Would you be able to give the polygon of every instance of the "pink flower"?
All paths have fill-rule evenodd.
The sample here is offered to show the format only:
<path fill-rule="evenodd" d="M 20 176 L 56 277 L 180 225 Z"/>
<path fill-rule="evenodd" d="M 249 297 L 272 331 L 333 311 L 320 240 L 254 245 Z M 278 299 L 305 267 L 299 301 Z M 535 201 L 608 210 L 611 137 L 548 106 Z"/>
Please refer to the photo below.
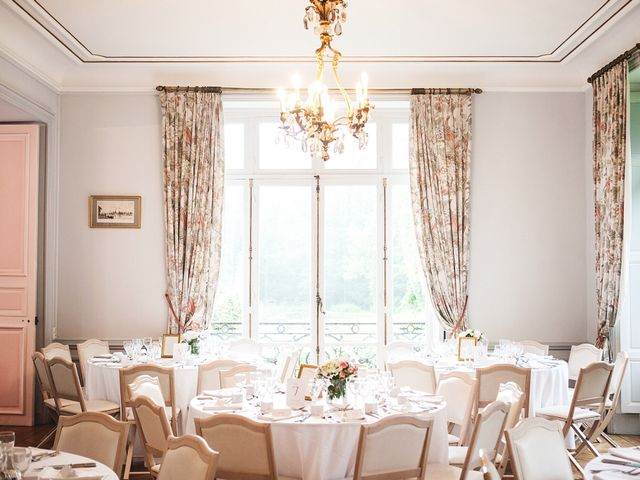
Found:
<path fill-rule="evenodd" d="M 341 378 L 345 378 L 345 374 L 344 371 L 342 371 L 339 373 L 339 377 Z"/>
<path fill-rule="evenodd" d="M 341 368 L 345 368 L 348 367 L 348 363 L 346 362 L 341 362 L 340 366 Z"/>

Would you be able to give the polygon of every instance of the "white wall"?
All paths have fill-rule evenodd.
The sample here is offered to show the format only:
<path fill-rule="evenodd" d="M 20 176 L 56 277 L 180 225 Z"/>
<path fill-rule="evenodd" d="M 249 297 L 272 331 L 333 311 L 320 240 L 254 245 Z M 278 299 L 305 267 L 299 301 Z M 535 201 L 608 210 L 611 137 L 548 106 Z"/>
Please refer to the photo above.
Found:
<path fill-rule="evenodd" d="M 150 94 L 93 95 L 63 95 L 61 102 L 61 128 L 59 281 L 57 337 L 61 339 L 90 338 L 119 339 L 162 334 L 166 328 L 164 242 L 160 114 L 157 96 Z M 90 229 L 88 225 L 88 197 L 93 194 L 129 194 L 142 196 L 142 229 Z"/>
<path fill-rule="evenodd" d="M 590 162 L 586 159 L 585 100 L 584 93 L 491 93 L 475 96 L 472 178 L 472 218 L 469 314 L 473 325 L 488 332 L 489 338 L 534 338 L 541 341 L 566 342 L 587 340 L 588 305 L 593 293 L 587 290 L 586 220 Z M 62 95 L 60 206 L 60 263 L 57 337 L 64 339 L 96 337 L 116 339 L 146 335 L 160 335 L 166 324 L 166 312 L 162 297 L 165 288 L 160 141 L 160 113 L 156 96 L 146 94 Z M 142 194 L 142 230 L 88 229 L 87 197 L 92 194 Z"/>
<path fill-rule="evenodd" d="M 585 96 L 581 93 L 485 93 L 474 98 L 471 210 L 471 245 L 469 315 L 473 326 L 486 331 L 489 338 L 534 339 L 545 342 L 583 341 L 587 339 L 587 273 L 585 234 L 586 230 L 585 190 L 587 186 L 585 168 L 590 168 L 585 155 Z"/>

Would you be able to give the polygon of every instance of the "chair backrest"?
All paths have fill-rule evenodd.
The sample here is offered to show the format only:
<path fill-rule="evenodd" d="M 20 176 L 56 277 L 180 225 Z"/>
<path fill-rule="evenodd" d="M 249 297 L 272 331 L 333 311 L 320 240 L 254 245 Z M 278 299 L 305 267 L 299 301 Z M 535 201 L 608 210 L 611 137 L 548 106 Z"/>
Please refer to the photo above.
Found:
<path fill-rule="evenodd" d="M 162 461 L 157 480 L 214 480 L 216 476 L 216 471 L 218 460 L 218 453 L 210 449 L 203 439 L 193 435 L 184 435 L 178 438 L 176 437 L 170 437 L 168 441 L 168 448 Z"/>
<path fill-rule="evenodd" d="M 602 359 L 602 350 L 588 343 L 577 345 L 571 347 L 568 363 L 569 379 L 572 380 L 576 380 L 581 369 L 589 365 Z"/>
<path fill-rule="evenodd" d="M 629 357 L 627 353 L 621 350 L 617 355 L 616 358 L 611 375 L 607 397 L 608 403 L 607 407 L 612 406 L 616 408 L 617 401 L 619 396 L 626 371 L 629 361 Z"/>
<path fill-rule="evenodd" d="M 488 456 L 484 450 L 480 450 L 481 468 L 481 472 L 483 475 L 483 480 L 501 480 L 501 477 L 493 462 L 490 461 Z"/>
<path fill-rule="evenodd" d="M 484 409 L 477 417 L 473 432 L 470 439 L 460 479 L 464 480 L 469 471 L 476 469 L 481 466 L 480 453 L 482 449 L 488 456 L 489 460 L 493 462 L 495 460 L 502 437 L 510 407 L 503 402 L 495 401 Z"/>
<path fill-rule="evenodd" d="M 471 418 L 477 394 L 477 380 L 465 373 L 461 372 L 451 372 L 441 374 L 437 388 L 436 393 L 445 399 L 447 406 L 446 410 L 448 423 L 459 426 L 459 437 L 461 445 L 465 442 L 469 427 L 471 423 Z"/>
<path fill-rule="evenodd" d="M 170 423 L 166 415 L 166 411 L 164 407 L 157 404 L 145 396 L 139 396 L 132 400 L 131 405 L 136 421 L 141 433 L 148 460 L 157 457 L 162 457 L 166 451 L 168 446 L 168 438 L 173 435 Z"/>
<path fill-rule="evenodd" d="M 278 478 L 274 457 L 273 444 L 271 432 L 271 425 L 267 423 L 260 423 L 239 415 L 225 414 L 220 414 L 204 418 L 195 418 L 196 433 L 207 441 L 209 446 L 220 454 L 218 476 L 225 479 L 232 480 L 238 479 L 247 480 L 274 480 Z"/>
<path fill-rule="evenodd" d="M 420 391 L 428 393 L 435 393 L 436 387 L 436 376 L 434 367 L 431 365 L 427 365 L 421 362 L 410 360 L 405 360 L 394 363 L 388 363 L 387 367 L 394 378 L 397 387 L 408 387 Z"/>
<path fill-rule="evenodd" d="M 227 370 L 219 370 L 220 382 L 221 388 L 227 388 L 236 386 L 236 375 L 246 374 L 257 371 L 257 367 L 253 365 L 242 364 L 231 368 Z"/>
<path fill-rule="evenodd" d="M 110 353 L 108 342 L 96 339 L 89 339 L 84 342 L 77 344 L 77 348 L 82 377 L 83 380 L 86 384 L 86 369 L 88 360 L 97 355 Z"/>
<path fill-rule="evenodd" d="M 523 352 L 537 355 L 546 356 L 549 354 L 549 345 L 543 344 L 536 341 L 531 340 L 519 341 L 521 347 L 522 345 Z"/>
<path fill-rule="evenodd" d="M 399 341 L 394 341 L 386 345 L 383 349 L 383 360 L 388 363 L 391 363 L 415 357 L 416 353 L 414 347 L 411 343 L 407 342 Z"/>
<path fill-rule="evenodd" d="M 239 357 L 243 357 L 251 359 L 257 358 L 261 356 L 262 347 L 259 343 L 252 339 L 248 338 L 239 338 L 241 339 L 234 340 L 229 343 L 229 350 L 235 355 Z"/>
<path fill-rule="evenodd" d="M 221 389 L 219 371 L 231 368 L 242 364 L 238 361 L 227 359 L 222 360 L 215 360 L 202 364 L 198 365 L 198 371 L 197 394 L 201 394 L 204 390 L 216 390 Z"/>
<path fill-rule="evenodd" d="M 129 429 L 129 423 L 119 421 L 104 413 L 92 412 L 87 412 L 72 416 L 63 416 L 59 417 L 53 449 L 57 451 L 62 451 L 90 458 L 106 465 L 117 473 L 121 471 L 123 463 L 126 443 Z"/>
<path fill-rule="evenodd" d="M 513 382 L 518 385 L 524 394 L 524 402 L 525 416 L 529 415 L 529 408 L 531 377 L 531 369 L 508 364 L 498 364 L 480 368 L 476 370 L 476 376 L 478 380 L 478 406 L 481 408 L 496 400 L 500 385 L 504 383 Z"/>
<path fill-rule="evenodd" d="M 408 415 L 391 415 L 373 424 L 361 426 L 353 480 L 423 478 L 426 468 L 428 451 L 432 428 L 432 420 L 421 419 Z"/>
<path fill-rule="evenodd" d="M 60 357 L 55 357 L 47 362 L 48 367 L 50 374 L 50 379 L 58 411 L 60 411 L 62 407 L 60 400 L 65 399 L 79 402 L 81 407 L 81 412 L 86 412 L 86 406 L 84 397 L 77 370 L 75 364 Z"/>
<path fill-rule="evenodd" d="M 507 429 L 514 427 L 520 419 L 525 399 L 524 393 L 516 383 L 512 382 L 508 382 L 504 384 L 500 384 L 496 400 L 508 404 L 510 408 L 504 428 Z"/>
<path fill-rule="evenodd" d="M 572 400 L 572 406 L 583 406 L 588 405 L 592 409 L 596 409 L 600 407 L 599 412 L 604 406 L 607 395 L 612 372 L 613 366 L 604 362 L 594 362 L 585 367 L 580 370 L 576 383 Z"/>
<path fill-rule="evenodd" d="M 158 377 L 147 375 L 146 374 L 136 377 L 133 382 L 127 385 L 129 402 L 133 402 L 138 397 L 144 396 L 150 400 L 155 404 L 164 408 L 165 406 L 165 398 L 164 398 Z"/>
<path fill-rule="evenodd" d="M 47 362 L 43 354 L 39 352 L 35 352 L 32 356 L 32 360 L 42 395 L 45 400 L 54 397 L 53 388 L 50 379 L 50 374 L 48 370 Z"/>
<path fill-rule="evenodd" d="M 49 360 L 58 357 L 60 357 L 70 362 L 72 361 L 72 359 L 69 346 L 67 345 L 55 342 L 53 342 L 46 346 L 41 349 L 42 353 L 48 361 Z"/>
<path fill-rule="evenodd" d="M 563 435 L 559 423 L 540 418 L 530 418 L 522 421 L 515 427 L 505 432 L 512 467 L 518 480 L 547 480 L 552 478 L 556 480 L 570 480 L 574 478 L 571 465 L 567 454 Z"/>

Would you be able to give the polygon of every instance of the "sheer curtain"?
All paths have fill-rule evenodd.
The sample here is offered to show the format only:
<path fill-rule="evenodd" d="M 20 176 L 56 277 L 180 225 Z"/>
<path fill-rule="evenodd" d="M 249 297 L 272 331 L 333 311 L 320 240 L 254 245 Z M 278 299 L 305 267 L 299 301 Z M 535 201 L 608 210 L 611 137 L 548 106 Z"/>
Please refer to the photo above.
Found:
<path fill-rule="evenodd" d="M 616 323 L 620 292 L 623 251 L 625 178 L 627 139 L 627 90 L 628 60 L 622 61 L 595 79 L 593 85 L 593 169 L 595 204 L 596 297 L 599 327 L 596 345 L 601 348 L 607 348 L 610 332 Z"/>
<path fill-rule="evenodd" d="M 434 94 L 428 93 L 411 95 L 410 146 L 410 177 L 412 201 L 418 248 L 432 302 L 444 329 L 449 331 L 466 328 L 467 282 L 469 258 L 470 210 L 470 175 L 472 108 L 471 94 Z"/>
<path fill-rule="evenodd" d="M 219 274 L 224 176 L 222 103 L 219 89 L 197 89 L 165 90 L 160 93 L 160 102 L 162 113 L 165 212 L 167 293 L 181 327 L 172 322 L 171 331 L 175 332 L 180 329 L 197 331 L 206 328 L 213 309 L 213 303 Z"/>

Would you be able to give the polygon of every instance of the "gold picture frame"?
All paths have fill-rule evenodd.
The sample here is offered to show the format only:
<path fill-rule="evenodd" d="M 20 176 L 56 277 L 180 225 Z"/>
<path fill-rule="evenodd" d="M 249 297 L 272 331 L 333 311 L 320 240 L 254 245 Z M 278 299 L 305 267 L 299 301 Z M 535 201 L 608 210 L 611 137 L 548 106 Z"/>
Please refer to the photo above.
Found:
<path fill-rule="evenodd" d="M 465 361 L 473 359 L 473 349 L 477 344 L 477 339 L 474 337 L 458 337 L 458 361 Z M 470 354 L 469 352 L 468 356 L 466 353 L 471 346 Z"/>
<path fill-rule="evenodd" d="M 180 343 L 181 337 L 179 334 L 162 334 L 161 358 L 173 358 L 173 348 L 175 345 Z"/>
<path fill-rule="evenodd" d="M 141 228 L 141 196 L 123 195 L 91 195 L 89 198 L 89 228 Z"/>

